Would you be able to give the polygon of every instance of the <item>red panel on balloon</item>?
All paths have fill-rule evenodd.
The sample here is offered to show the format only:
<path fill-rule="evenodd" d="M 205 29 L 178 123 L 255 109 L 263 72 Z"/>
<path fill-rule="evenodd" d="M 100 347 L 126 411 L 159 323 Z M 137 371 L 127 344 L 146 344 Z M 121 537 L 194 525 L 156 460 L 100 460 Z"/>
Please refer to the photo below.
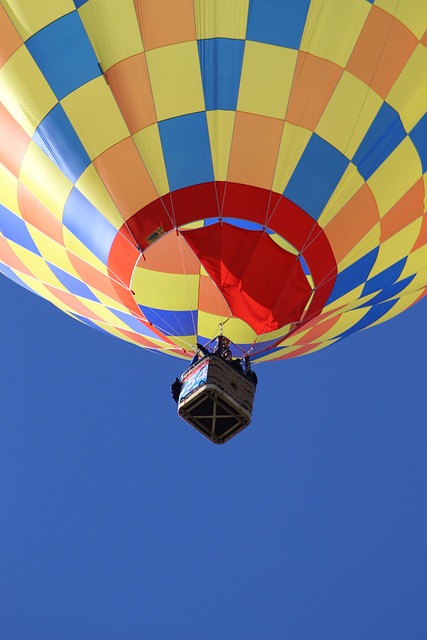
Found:
<path fill-rule="evenodd" d="M 182 234 L 197 256 L 212 279 L 223 294 L 233 314 L 246 322 L 259 334 L 275 330 L 287 324 L 299 321 L 312 291 L 297 256 L 286 251 L 277 245 L 266 232 L 243 229 L 226 223 L 218 223 L 193 230 L 183 231 Z"/>

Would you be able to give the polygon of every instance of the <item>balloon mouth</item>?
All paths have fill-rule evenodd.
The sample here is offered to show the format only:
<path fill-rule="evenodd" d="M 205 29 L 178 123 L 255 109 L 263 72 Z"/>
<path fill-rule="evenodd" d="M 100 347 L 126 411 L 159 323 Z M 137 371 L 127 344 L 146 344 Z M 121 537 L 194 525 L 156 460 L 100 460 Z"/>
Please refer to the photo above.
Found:
<path fill-rule="evenodd" d="M 311 298 L 312 289 L 300 263 L 299 256 L 284 249 L 271 239 L 267 229 L 259 230 L 232 225 L 227 222 L 221 221 L 213 224 L 208 224 L 199 228 L 180 231 L 183 237 L 199 260 L 201 265 L 224 297 L 233 316 L 245 321 L 258 335 L 266 334 L 299 321 Z"/>
<path fill-rule="evenodd" d="M 183 350 L 190 350 L 196 336 L 209 339 L 217 333 L 219 322 L 229 321 L 228 328 L 234 327 L 233 342 L 246 347 L 255 341 L 257 353 L 273 348 L 294 330 L 316 316 L 322 309 L 334 285 L 336 274 L 336 263 L 327 238 L 315 220 L 284 196 L 253 186 L 231 183 L 205 183 L 176 191 L 149 204 L 127 221 L 127 226 L 122 228 L 125 236 L 128 227 L 140 246 L 140 252 L 129 253 L 130 242 L 118 237 L 110 253 L 109 267 L 135 292 L 134 301 L 145 320 L 175 345 L 189 345 Z M 218 201 L 222 202 L 221 217 L 218 210 Z M 125 264 L 128 271 L 116 271 Z"/>
<path fill-rule="evenodd" d="M 222 221 L 207 220 L 200 222 L 198 228 L 185 228 L 162 235 L 148 249 L 138 265 L 139 273 L 131 285 L 138 298 L 142 297 L 144 291 L 157 289 L 159 297 L 163 298 L 164 306 L 171 308 L 186 305 L 194 317 L 199 311 L 216 316 L 220 319 L 238 318 L 249 326 L 257 336 L 267 334 L 293 324 L 299 322 L 312 296 L 312 288 L 300 262 L 298 252 L 287 251 L 273 239 L 267 229 L 262 230 L 245 228 Z M 160 329 L 162 325 L 160 309 L 151 322 Z M 144 313 L 150 313 L 144 304 Z"/>

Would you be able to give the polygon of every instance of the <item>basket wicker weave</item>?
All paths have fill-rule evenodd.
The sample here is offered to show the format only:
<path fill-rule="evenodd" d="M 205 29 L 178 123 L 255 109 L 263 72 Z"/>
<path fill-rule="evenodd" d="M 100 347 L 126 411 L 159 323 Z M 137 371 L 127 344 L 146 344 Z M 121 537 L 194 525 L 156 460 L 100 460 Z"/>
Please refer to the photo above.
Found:
<path fill-rule="evenodd" d="M 219 444 L 225 442 L 235 435 L 250 423 L 255 392 L 255 384 L 224 359 L 215 354 L 209 354 L 185 371 L 181 377 L 182 389 L 178 405 L 178 412 L 180 416 L 212 441 Z"/>

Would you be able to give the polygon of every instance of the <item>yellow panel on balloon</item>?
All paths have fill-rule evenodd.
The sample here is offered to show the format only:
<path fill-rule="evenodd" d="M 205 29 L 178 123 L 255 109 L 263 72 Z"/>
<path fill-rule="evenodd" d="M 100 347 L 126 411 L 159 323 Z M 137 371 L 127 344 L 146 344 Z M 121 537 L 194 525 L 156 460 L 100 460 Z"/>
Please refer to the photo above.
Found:
<path fill-rule="evenodd" d="M 0 101 L 28 135 L 32 135 L 42 120 L 58 101 L 49 85 L 25 46 L 21 46 L 0 69 Z"/>
<path fill-rule="evenodd" d="M 79 9 L 79 13 L 90 40 L 104 72 L 120 61 L 143 51 L 143 46 L 138 24 L 133 0 L 92 0 L 82 5 Z"/>
<path fill-rule="evenodd" d="M 16 255 L 20 259 L 35 278 L 40 281 L 53 286 L 66 292 L 67 290 L 50 269 L 43 258 L 36 254 L 20 246 L 13 243 L 13 250 Z"/>
<path fill-rule="evenodd" d="M 57 307 L 62 311 L 66 311 L 66 308 L 55 296 L 42 282 L 37 279 L 27 275 L 18 273 L 18 277 L 33 291 L 52 304 Z"/>
<path fill-rule="evenodd" d="M 60 244 L 31 225 L 26 225 L 34 241 L 42 256 L 51 263 L 80 280 L 81 278 L 74 268 L 69 258 L 68 253 L 64 246 Z"/>
<path fill-rule="evenodd" d="M 11 211 L 19 215 L 19 207 L 17 197 L 18 179 L 11 173 L 0 163 L 0 183 L 1 203 Z"/>
<path fill-rule="evenodd" d="M 369 3 L 364 0 L 354 0 L 350 3 L 342 0 L 312 0 L 310 6 L 300 48 L 301 50 L 312 54 L 318 57 L 330 60 L 340 66 L 345 67 L 352 52 L 371 7 Z"/>
<path fill-rule="evenodd" d="M 53 22 L 62 16 L 75 10 L 75 5 L 73 0 L 45 0 L 37 2 L 36 0 L 2 0 L 2 4 L 6 10 L 13 24 L 24 41 L 48 24 Z"/>
<path fill-rule="evenodd" d="M 375 5 L 380 8 L 386 11 L 396 19 L 405 25 L 408 29 L 414 33 L 417 39 L 421 39 L 427 27 L 427 4 L 425 1 L 415 0 L 406 0 L 398 2 L 395 0 L 376 0 Z"/>
<path fill-rule="evenodd" d="M 419 272 L 423 271 L 427 273 L 427 244 L 418 249 L 414 252 L 412 252 L 408 255 L 406 263 L 402 272 L 399 278 L 401 280 L 409 276 Z"/>
<path fill-rule="evenodd" d="M 107 308 L 98 302 L 86 299 L 82 299 L 86 307 L 100 318 L 106 324 L 110 326 L 129 331 L 131 330 L 129 326 L 115 314 Z"/>
<path fill-rule="evenodd" d="M 199 275 L 189 275 L 165 273 L 158 271 L 151 271 L 147 269 L 137 268 L 134 273 L 132 281 L 132 288 L 135 292 L 135 299 L 138 304 L 159 309 L 175 311 L 192 310 L 196 310 L 198 306 Z"/>
<path fill-rule="evenodd" d="M 194 0 L 197 39 L 220 38 L 245 39 L 247 24 L 249 0 Z"/>
<path fill-rule="evenodd" d="M 323 312 L 329 312 L 335 310 L 343 310 L 339 312 L 343 312 L 345 307 L 349 306 L 350 309 L 354 301 L 359 299 L 363 290 L 365 283 L 357 287 L 346 293 L 326 306 L 324 308 Z"/>
<path fill-rule="evenodd" d="M 418 295 L 427 287 L 427 268 L 424 268 L 416 274 L 412 281 L 402 291 L 398 296 L 404 295 L 408 295 L 414 293 Z"/>
<path fill-rule="evenodd" d="M 121 303 L 116 299 L 110 298 L 110 296 L 105 293 L 98 290 L 95 286 L 91 286 L 87 285 L 101 303 L 113 309 L 115 309 L 124 313 L 128 312 L 128 309 Z"/>
<path fill-rule="evenodd" d="M 170 339 L 177 348 L 188 352 L 186 358 L 192 357 L 194 353 L 196 348 L 197 337 L 196 332 L 190 335 L 181 336 L 171 335 L 169 337 Z"/>
<path fill-rule="evenodd" d="M 148 51 L 146 56 L 158 121 L 194 112 L 204 111 L 205 107 L 197 43 L 193 42 L 185 42 Z"/>
<path fill-rule="evenodd" d="M 418 237 L 422 222 L 421 217 L 381 244 L 377 258 L 373 268 L 370 274 L 370 278 L 380 273 L 400 260 L 407 257 L 415 243 Z"/>
<path fill-rule="evenodd" d="M 79 178 L 75 185 L 79 190 L 102 214 L 116 229 L 120 229 L 123 225 L 123 219 L 118 209 L 93 165 L 89 165 Z"/>
<path fill-rule="evenodd" d="M 281 119 L 285 118 L 297 57 L 297 51 L 262 43 L 246 41 L 238 102 L 238 110 L 244 112 L 263 115 L 274 118 Z"/>
<path fill-rule="evenodd" d="M 415 49 L 408 62 L 400 74 L 387 97 L 387 101 L 392 107 L 398 111 L 406 131 L 409 132 L 425 114 L 427 107 L 427 48 L 420 43 Z"/>
<path fill-rule="evenodd" d="M 364 256 L 380 244 L 380 239 L 381 229 L 379 221 L 363 238 L 360 242 L 357 243 L 354 247 L 338 264 L 338 272 L 341 272 L 349 266 Z"/>
<path fill-rule="evenodd" d="M 79 240 L 65 227 L 63 227 L 63 232 L 64 244 L 68 250 L 90 265 L 94 267 L 103 274 L 108 275 L 107 267 Z"/>
<path fill-rule="evenodd" d="M 237 318 L 230 318 L 230 319 L 205 312 L 199 311 L 198 316 L 198 334 L 210 339 L 214 339 L 220 332 L 220 324 L 223 323 L 224 334 L 233 342 L 250 344 L 256 339 L 256 334 L 248 324 Z"/>
<path fill-rule="evenodd" d="M 221 181 L 225 181 L 227 176 L 230 152 L 232 140 L 235 118 L 235 111 L 227 111 L 217 110 L 217 111 L 207 111 L 207 119 L 215 180 Z"/>
<path fill-rule="evenodd" d="M 133 135 L 133 139 L 149 174 L 160 196 L 162 196 L 169 192 L 169 186 L 163 152 L 157 123 L 147 127 Z"/>
<path fill-rule="evenodd" d="M 350 163 L 347 168 L 320 216 L 318 222 L 323 229 L 345 205 L 356 192 L 361 188 L 364 183 L 364 180 L 354 165 Z"/>
<path fill-rule="evenodd" d="M 405 138 L 402 142 L 374 173 L 367 182 L 376 200 L 380 217 L 384 216 L 395 204 L 422 176 L 422 169 L 419 155 L 410 138 Z"/>
<path fill-rule="evenodd" d="M 361 309 L 356 309 L 343 313 L 336 323 L 327 331 L 321 337 L 322 341 L 332 339 L 340 335 L 349 329 L 365 316 L 368 311 L 369 311 L 369 307 L 365 307 Z"/>
<path fill-rule="evenodd" d="M 383 103 L 381 98 L 363 82 L 345 70 L 340 80 L 326 107 L 324 112 L 315 130 L 317 134 L 335 147 L 347 157 L 352 158 L 363 139 Z"/>
<path fill-rule="evenodd" d="M 299 251 L 291 244 L 286 240 L 279 235 L 275 233 L 271 233 L 273 234 L 269 234 L 269 237 L 279 246 L 284 249 L 288 252 L 293 254 L 294 255 L 298 255 Z"/>
<path fill-rule="evenodd" d="M 290 332 L 292 325 L 288 324 L 281 327 L 280 329 L 258 336 L 256 341 L 256 345 L 260 345 L 266 342 L 270 342 L 273 340 L 281 340 Z"/>
<path fill-rule="evenodd" d="M 281 138 L 279 150 L 273 182 L 273 190 L 279 193 L 283 193 L 307 145 L 312 133 L 306 129 L 285 122 Z"/>
<path fill-rule="evenodd" d="M 73 184 L 33 141 L 31 141 L 26 151 L 21 165 L 19 177 L 20 182 L 58 219 L 62 221 L 63 213 L 65 205 L 73 186 Z"/>
<path fill-rule="evenodd" d="M 130 135 L 122 115 L 103 76 L 97 78 L 83 85 L 63 99 L 61 103 L 72 125 L 91 159 L 95 158 L 107 149 Z"/>

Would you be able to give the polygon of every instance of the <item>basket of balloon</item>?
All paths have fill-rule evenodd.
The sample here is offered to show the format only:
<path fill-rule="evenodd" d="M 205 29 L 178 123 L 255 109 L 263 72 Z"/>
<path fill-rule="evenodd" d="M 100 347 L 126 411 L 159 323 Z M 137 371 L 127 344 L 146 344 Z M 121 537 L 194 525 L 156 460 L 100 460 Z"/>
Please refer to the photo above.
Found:
<path fill-rule="evenodd" d="M 205 356 L 186 370 L 181 377 L 181 390 L 178 403 L 178 415 L 214 443 L 221 444 L 227 441 L 248 426 L 251 421 L 253 404 L 256 386 L 253 380 L 240 368 L 216 354 L 212 353 Z"/>

